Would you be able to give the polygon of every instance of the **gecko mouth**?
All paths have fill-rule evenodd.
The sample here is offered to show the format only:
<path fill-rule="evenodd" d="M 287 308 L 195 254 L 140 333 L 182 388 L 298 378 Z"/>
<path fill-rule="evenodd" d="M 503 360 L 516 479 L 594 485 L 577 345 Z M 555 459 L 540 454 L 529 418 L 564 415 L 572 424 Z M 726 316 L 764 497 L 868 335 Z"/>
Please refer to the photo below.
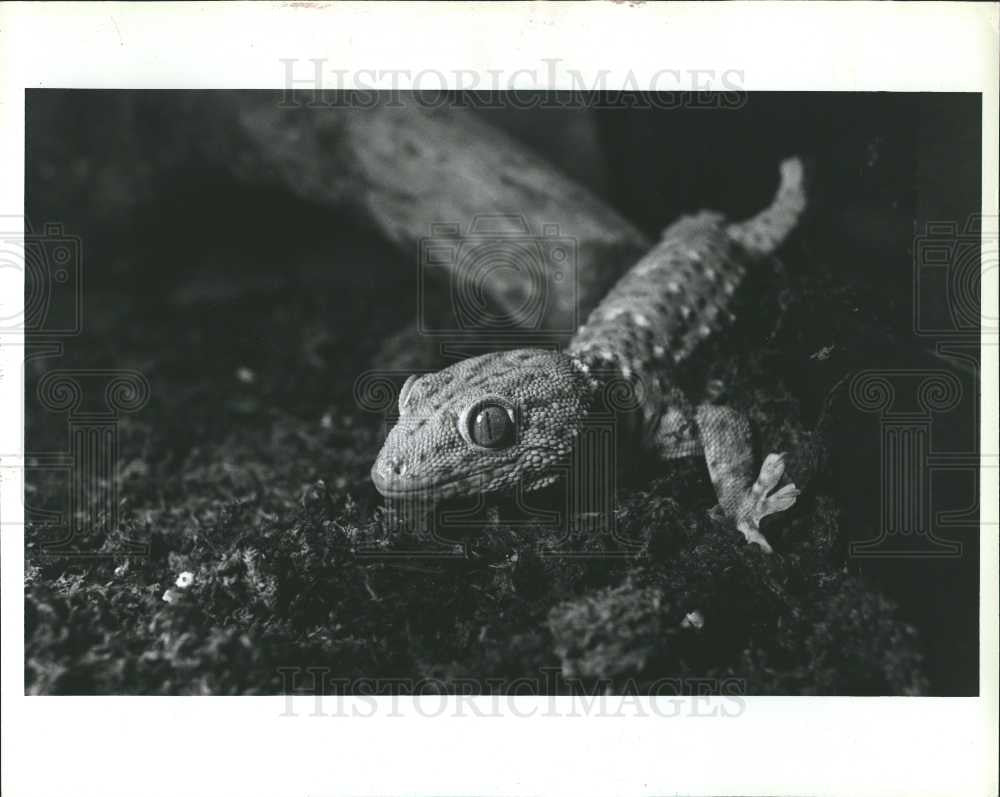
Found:
<path fill-rule="evenodd" d="M 506 477 L 518 468 L 518 461 L 494 462 L 476 471 L 462 475 L 435 479 L 429 478 L 419 479 L 407 477 L 403 478 L 391 472 L 384 462 L 377 460 L 370 473 L 374 486 L 383 497 L 391 499 L 415 498 L 421 496 L 426 498 L 443 499 L 477 493 L 492 493 L 501 492 L 512 487 L 512 480 Z M 550 481 L 550 476 L 545 472 L 536 472 L 523 472 L 521 482 L 534 485 Z M 543 449 L 532 447 L 526 451 L 538 451 Z"/>
<path fill-rule="evenodd" d="M 464 495 L 474 489 L 480 492 L 489 492 L 486 486 L 490 479 L 491 470 L 481 470 L 456 479 L 441 481 L 420 480 L 408 482 L 403 487 L 398 480 L 384 478 L 374 466 L 371 475 L 375 488 L 385 498 L 413 498 L 421 495 L 428 498 L 451 498 L 457 495 Z"/>
<path fill-rule="evenodd" d="M 456 478 L 441 480 L 422 479 L 418 480 L 406 480 L 405 487 L 400 479 L 385 476 L 379 469 L 379 462 L 371 469 L 371 478 L 377 490 L 383 497 L 396 499 L 421 496 L 432 498 L 447 498 L 459 494 L 464 494 L 472 488 L 485 492 L 491 475 L 497 472 L 497 468 L 487 468 Z"/>

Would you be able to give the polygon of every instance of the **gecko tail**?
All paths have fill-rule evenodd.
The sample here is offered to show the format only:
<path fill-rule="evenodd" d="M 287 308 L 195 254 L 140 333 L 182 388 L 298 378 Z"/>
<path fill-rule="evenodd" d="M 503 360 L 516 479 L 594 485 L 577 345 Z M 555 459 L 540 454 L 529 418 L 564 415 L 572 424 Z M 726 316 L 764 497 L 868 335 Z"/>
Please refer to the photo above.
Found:
<path fill-rule="evenodd" d="M 730 238 L 741 246 L 752 256 L 762 258 L 773 254 L 795 228 L 807 205 L 805 167 L 799 156 L 785 159 L 780 165 L 780 184 L 771 204 L 758 214 L 742 222 L 729 225 L 727 232 Z"/>

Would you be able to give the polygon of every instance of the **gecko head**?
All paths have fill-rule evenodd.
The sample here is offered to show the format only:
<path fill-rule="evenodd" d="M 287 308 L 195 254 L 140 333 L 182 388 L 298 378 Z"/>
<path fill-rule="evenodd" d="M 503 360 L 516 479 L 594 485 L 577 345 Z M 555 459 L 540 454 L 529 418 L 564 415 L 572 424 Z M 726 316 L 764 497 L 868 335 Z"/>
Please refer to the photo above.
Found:
<path fill-rule="evenodd" d="M 378 491 L 388 498 L 416 496 L 433 499 L 504 491 L 519 483 L 529 490 L 545 486 L 556 480 L 555 466 L 570 455 L 589 407 L 593 385 L 586 373 L 567 354 L 539 349 L 521 349 L 469 358 L 436 373 L 409 377 L 399 395 L 399 420 L 390 432 L 370 474 Z"/>

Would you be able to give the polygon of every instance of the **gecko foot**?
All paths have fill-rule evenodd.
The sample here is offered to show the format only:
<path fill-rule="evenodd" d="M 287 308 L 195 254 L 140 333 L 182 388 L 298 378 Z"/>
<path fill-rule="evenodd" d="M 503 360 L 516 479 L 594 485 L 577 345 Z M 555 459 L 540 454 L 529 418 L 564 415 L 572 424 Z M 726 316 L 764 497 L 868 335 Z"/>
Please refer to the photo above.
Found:
<path fill-rule="evenodd" d="M 784 454 L 771 453 L 764 460 L 759 475 L 747 494 L 736 525 L 744 535 L 748 542 L 756 543 L 768 553 L 772 552 L 772 548 L 759 530 L 760 520 L 768 515 L 783 511 L 793 506 L 800 492 L 793 483 L 772 492 L 785 472 Z"/>

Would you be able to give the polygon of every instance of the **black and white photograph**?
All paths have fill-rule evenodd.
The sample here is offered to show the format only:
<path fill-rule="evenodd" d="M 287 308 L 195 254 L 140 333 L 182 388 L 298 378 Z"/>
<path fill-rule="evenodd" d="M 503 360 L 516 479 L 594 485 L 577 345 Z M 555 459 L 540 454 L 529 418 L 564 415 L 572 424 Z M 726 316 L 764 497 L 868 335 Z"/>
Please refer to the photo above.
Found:
<path fill-rule="evenodd" d="M 420 726 L 535 707 L 524 723 L 604 714 L 672 725 L 723 724 L 727 740 L 762 697 L 793 698 L 799 719 L 785 733 L 808 733 L 809 700 L 866 698 L 919 711 L 933 697 L 996 707 L 996 370 L 998 231 L 995 178 L 996 95 L 944 80 L 926 89 L 756 87 L 750 67 L 643 57 L 642 79 L 588 74 L 554 46 L 526 85 L 502 70 L 396 70 L 289 50 L 269 61 L 271 87 L 252 80 L 134 81 L 25 80 L 17 104 L 23 207 L 1 208 L 0 263 L 19 300 L 4 316 L 4 382 L 23 403 L 5 415 L 4 492 L 5 604 L 23 595 L 23 654 L 12 655 L 5 618 L 5 694 L 31 707 L 64 697 L 142 699 L 136 706 L 179 705 L 225 714 L 246 700 L 299 733 L 369 734 L 368 719 L 415 707 Z M 789 792 L 776 781 L 643 781 L 642 793 L 843 793 L 802 772 Z M 365 4 L 262 4 L 267 8 L 346 27 Z M 466 20 L 554 5 L 582 18 L 591 4 L 466 4 Z M 592 4 L 625 21 L 673 4 Z M 199 4 L 166 4 L 134 32 L 171 12 L 197 26 Z M 454 779 L 415 793 L 492 793 Z M 951 793 L 974 793 L 994 775 L 967 772 Z M 114 12 L 100 27 L 131 48 Z M 398 793 L 374 782 L 339 793 Z M 995 753 L 996 727 L 971 747 Z M 12 587 L 11 557 L 24 560 Z M 448 4 L 413 4 L 440 15 Z"/>
<path fill-rule="evenodd" d="M 26 691 L 36 694 L 267 694 L 318 688 L 456 691 L 592 692 L 867 695 L 975 695 L 978 684 L 978 427 L 980 98 L 968 94 L 600 93 L 481 94 L 73 91 L 26 92 L 27 285 L 26 390 L 26 462 Z M 55 347 L 49 330 L 80 330 Z"/>

